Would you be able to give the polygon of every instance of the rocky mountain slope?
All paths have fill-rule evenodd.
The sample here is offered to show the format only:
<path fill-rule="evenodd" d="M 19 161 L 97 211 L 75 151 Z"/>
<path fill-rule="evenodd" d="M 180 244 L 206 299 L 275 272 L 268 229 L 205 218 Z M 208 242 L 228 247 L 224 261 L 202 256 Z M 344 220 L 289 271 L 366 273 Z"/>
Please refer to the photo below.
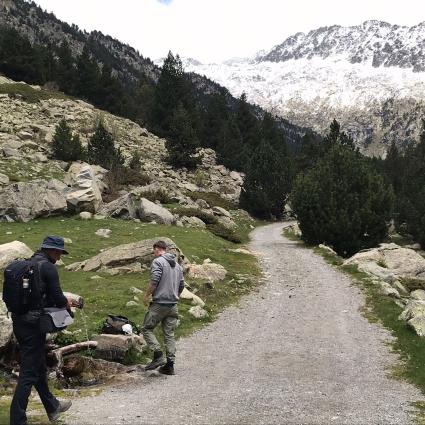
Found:
<path fill-rule="evenodd" d="M 401 147 L 418 140 L 425 104 L 425 22 L 412 27 L 399 26 L 377 21 L 367 21 L 358 26 L 348 27 L 335 26 L 319 28 L 308 33 L 297 33 L 266 53 L 262 52 L 252 59 L 233 60 L 220 64 L 197 64 L 193 61 L 187 61 L 187 69 L 203 74 L 228 88 L 235 97 L 245 91 L 250 101 L 276 113 L 296 124 L 309 127 L 321 133 L 325 132 L 333 118 L 340 121 L 344 130 L 353 136 L 363 151 L 370 154 L 384 155 L 389 144 L 394 141 Z"/>
<path fill-rule="evenodd" d="M 114 72 L 126 86 L 131 85 L 140 80 L 155 84 L 160 74 L 160 63 L 155 64 L 148 58 L 144 57 L 132 47 L 98 31 L 93 31 L 89 33 L 80 30 L 76 24 L 69 24 L 59 20 L 53 14 L 45 12 L 32 1 L 20 0 L 1 0 L 0 5 L 0 26 L 16 29 L 21 34 L 29 38 L 31 43 L 45 46 L 52 45 L 60 45 L 64 40 L 68 43 L 74 56 L 81 54 L 84 45 L 88 45 L 91 53 L 99 63 L 105 63 L 112 67 Z M 219 92 L 225 94 L 228 103 L 231 108 L 236 107 L 237 101 L 226 89 L 202 74 L 190 73 L 189 77 L 196 88 L 196 96 L 201 102 L 205 102 L 208 95 Z M 300 138 L 305 132 L 305 128 L 293 124 L 282 118 L 279 123 L 289 143 L 297 144 Z M 260 117 L 264 112 L 260 107 L 252 105 L 253 112 Z"/>
<path fill-rule="evenodd" d="M 43 90 L 39 87 L 16 83 L 0 76 L 0 221 L 16 220 L 26 221 L 39 216 L 46 216 L 70 211 L 77 212 L 87 210 L 95 213 L 103 209 L 105 215 L 120 216 L 125 208 L 129 217 L 140 215 L 140 205 L 135 208 L 135 203 L 142 195 L 143 191 L 165 190 L 174 201 L 183 205 L 199 207 L 186 194 L 201 191 L 215 192 L 232 201 L 238 200 L 242 183 L 242 175 L 216 164 L 214 150 L 203 150 L 203 163 L 195 172 L 184 169 L 174 170 L 164 160 L 166 155 L 165 140 L 159 138 L 130 120 L 118 117 L 97 109 L 88 103 Z M 51 158 L 51 144 L 56 125 L 64 118 L 75 133 L 79 135 L 85 145 L 93 133 L 99 119 L 103 120 L 127 161 L 136 150 L 142 155 L 142 173 L 148 176 L 151 182 L 148 186 L 133 185 L 120 192 L 121 197 L 110 208 L 102 201 L 101 192 L 107 189 L 108 182 L 103 180 L 107 171 L 100 167 L 74 163 L 71 167 L 66 163 Z M 162 221 L 175 222 L 173 215 L 164 211 Z"/>

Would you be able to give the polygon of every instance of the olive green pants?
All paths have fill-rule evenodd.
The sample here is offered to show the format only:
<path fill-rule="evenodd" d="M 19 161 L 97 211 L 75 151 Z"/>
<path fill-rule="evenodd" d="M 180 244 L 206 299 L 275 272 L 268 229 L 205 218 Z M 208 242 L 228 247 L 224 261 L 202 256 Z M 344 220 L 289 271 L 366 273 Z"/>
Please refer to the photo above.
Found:
<path fill-rule="evenodd" d="M 151 304 L 145 316 L 142 329 L 143 336 L 149 348 L 153 351 L 160 351 L 161 347 L 153 331 L 160 322 L 164 337 L 166 354 L 167 358 L 174 362 L 176 348 L 175 346 L 174 331 L 177 325 L 178 319 L 178 310 L 176 305 L 168 306 L 163 304 L 151 303 Z"/>

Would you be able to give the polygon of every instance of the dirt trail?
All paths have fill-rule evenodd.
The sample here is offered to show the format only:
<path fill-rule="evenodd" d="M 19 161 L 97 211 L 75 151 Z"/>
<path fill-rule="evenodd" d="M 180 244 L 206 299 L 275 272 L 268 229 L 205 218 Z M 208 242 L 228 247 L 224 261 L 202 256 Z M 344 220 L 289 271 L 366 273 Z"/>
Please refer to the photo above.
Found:
<path fill-rule="evenodd" d="M 251 249 L 262 254 L 262 263 L 268 279 L 258 292 L 245 297 L 238 307 L 227 308 L 214 323 L 191 336 L 179 341 L 175 376 L 141 377 L 139 384 L 108 390 L 98 396 L 75 400 L 66 424 L 332 424 L 409 424 L 410 401 L 422 399 L 420 392 L 411 385 L 388 378 L 386 369 L 398 360 L 385 343 L 391 338 L 388 332 L 377 325 L 371 324 L 361 316 L 359 309 L 363 304 L 363 297 L 349 279 L 326 264 L 324 260 L 301 246 L 282 237 L 282 222 L 255 229 Z"/>

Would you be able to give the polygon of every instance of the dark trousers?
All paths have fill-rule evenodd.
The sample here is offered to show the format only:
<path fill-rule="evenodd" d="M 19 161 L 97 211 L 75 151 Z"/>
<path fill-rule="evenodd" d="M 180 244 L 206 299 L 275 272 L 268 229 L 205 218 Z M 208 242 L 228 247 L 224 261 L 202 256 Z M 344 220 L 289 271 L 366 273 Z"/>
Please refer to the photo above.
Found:
<path fill-rule="evenodd" d="M 13 323 L 13 327 L 14 333 L 19 344 L 20 358 L 20 372 L 18 382 L 11 405 L 10 412 L 10 425 L 27 425 L 26 410 L 33 385 L 38 393 L 47 413 L 52 413 L 58 408 L 59 402 L 51 393 L 48 387 L 46 362 L 45 355 L 45 346 L 46 334 L 40 333 L 38 324 L 28 324 L 18 318 L 14 318 Z"/>

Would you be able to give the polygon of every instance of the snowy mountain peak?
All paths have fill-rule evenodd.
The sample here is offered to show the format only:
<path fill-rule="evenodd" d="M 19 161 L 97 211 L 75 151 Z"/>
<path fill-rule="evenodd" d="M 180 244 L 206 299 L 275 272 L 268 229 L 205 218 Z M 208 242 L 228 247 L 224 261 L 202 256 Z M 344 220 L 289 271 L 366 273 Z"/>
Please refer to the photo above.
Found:
<path fill-rule="evenodd" d="M 235 96 L 240 96 L 242 92 L 246 93 L 248 100 L 302 127 L 309 127 L 322 134 L 326 133 L 330 124 L 334 118 L 340 122 L 343 129 L 353 137 L 362 151 L 374 155 L 384 155 L 388 146 L 394 141 L 400 148 L 418 140 L 425 108 L 425 22 L 411 27 L 399 26 L 371 19 L 357 26 L 345 27 L 337 25 L 316 29 L 306 33 L 296 33 L 265 54 L 260 52 L 255 58 L 243 60 L 231 60 L 224 63 L 198 66 L 189 66 L 187 70 L 204 75 L 224 86 Z"/>
<path fill-rule="evenodd" d="M 347 60 L 351 63 L 366 63 L 376 67 L 383 66 L 387 67 L 394 66 L 401 68 L 409 68 L 416 72 L 425 72 L 425 22 L 411 27 L 393 25 L 386 22 L 374 20 L 368 20 L 357 26 L 344 27 L 337 25 L 315 29 L 307 33 L 298 33 L 288 38 L 281 44 L 276 46 L 269 52 L 256 58 L 260 62 L 282 62 L 294 59 L 311 59 L 315 57 L 324 59 L 338 56 Z"/>

